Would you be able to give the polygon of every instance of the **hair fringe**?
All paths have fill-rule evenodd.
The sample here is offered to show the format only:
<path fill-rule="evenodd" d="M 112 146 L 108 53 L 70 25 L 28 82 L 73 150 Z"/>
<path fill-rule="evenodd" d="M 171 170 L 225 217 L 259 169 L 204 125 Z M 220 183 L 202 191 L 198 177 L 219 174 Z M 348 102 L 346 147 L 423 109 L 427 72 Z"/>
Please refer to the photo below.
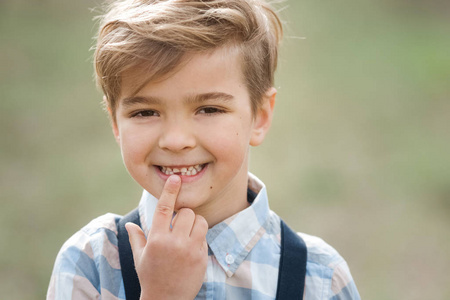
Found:
<path fill-rule="evenodd" d="M 186 54 L 213 50 L 226 45 L 233 45 L 242 52 L 243 72 L 250 95 L 254 113 L 258 108 L 263 95 L 273 84 L 275 71 L 277 64 L 278 47 L 283 34 L 282 24 L 271 4 L 261 0 L 119 0 L 105 2 L 104 14 L 94 18 L 100 24 L 95 48 L 94 59 L 95 73 L 97 85 L 102 89 L 107 99 L 107 103 L 114 117 L 118 98 L 120 94 L 121 77 L 125 71 L 139 67 L 144 74 L 136 84 L 136 92 L 149 81 L 158 79 L 174 70 Z M 273 5 L 282 1 L 270 1 Z"/>

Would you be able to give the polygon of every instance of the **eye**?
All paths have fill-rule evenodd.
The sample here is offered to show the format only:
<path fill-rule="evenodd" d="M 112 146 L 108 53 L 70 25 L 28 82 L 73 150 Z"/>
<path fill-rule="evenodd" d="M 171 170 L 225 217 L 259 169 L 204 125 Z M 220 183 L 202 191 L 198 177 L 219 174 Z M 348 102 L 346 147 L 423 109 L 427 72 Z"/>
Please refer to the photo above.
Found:
<path fill-rule="evenodd" d="M 220 108 L 214 107 L 202 107 L 196 112 L 199 114 L 205 114 L 209 115 L 214 114 L 225 113 L 225 110 Z"/>
<path fill-rule="evenodd" d="M 157 111 L 153 110 L 142 110 L 137 112 L 136 112 L 132 114 L 132 117 L 155 117 L 159 116 L 159 113 Z"/>

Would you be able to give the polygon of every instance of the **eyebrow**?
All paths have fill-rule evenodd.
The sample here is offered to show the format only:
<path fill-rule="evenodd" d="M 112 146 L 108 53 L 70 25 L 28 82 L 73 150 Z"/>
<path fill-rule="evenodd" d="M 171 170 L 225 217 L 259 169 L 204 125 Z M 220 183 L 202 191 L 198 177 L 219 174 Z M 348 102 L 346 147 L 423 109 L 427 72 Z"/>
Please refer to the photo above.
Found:
<path fill-rule="evenodd" d="M 220 92 L 209 92 L 211 93 L 206 93 L 190 95 L 184 99 L 184 104 L 197 104 L 213 100 L 219 100 L 225 102 L 229 102 L 235 98 L 231 95 L 226 93 Z M 156 97 L 148 96 L 133 96 L 122 99 L 121 103 L 125 108 L 133 106 L 139 104 L 151 104 L 158 105 L 164 102 L 162 99 Z"/>
<path fill-rule="evenodd" d="M 162 100 L 158 98 L 154 97 L 153 97 L 133 96 L 132 97 L 128 97 L 123 99 L 121 102 L 121 103 L 125 108 L 135 106 L 133 105 L 142 104 L 161 104 L 162 102 Z"/>
<path fill-rule="evenodd" d="M 212 100 L 219 100 L 225 102 L 229 102 L 235 98 L 231 95 L 226 93 L 220 92 L 213 92 L 209 93 L 197 94 L 189 96 L 183 101 L 187 104 L 194 104 L 206 102 Z"/>

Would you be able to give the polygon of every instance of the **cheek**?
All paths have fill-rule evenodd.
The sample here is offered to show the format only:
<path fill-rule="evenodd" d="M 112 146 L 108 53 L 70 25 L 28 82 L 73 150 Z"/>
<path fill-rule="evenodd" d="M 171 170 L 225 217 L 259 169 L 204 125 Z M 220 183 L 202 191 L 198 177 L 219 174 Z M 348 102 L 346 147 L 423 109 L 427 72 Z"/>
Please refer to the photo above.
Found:
<path fill-rule="evenodd" d="M 142 130 L 127 130 L 125 127 L 120 133 L 120 145 L 123 158 L 126 164 L 134 162 L 137 162 L 142 159 L 146 155 L 150 148 L 151 140 L 144 138 L 145 135 Z"/>
<path fill-rule="evenodd" d="M 240 164 L 245 157 L 248 151 L 249 147 L 249 140 L 250 136 L 249 133 L 248 128 L 242 128 L 245 127 L 241 124 L 235 122 L 227 126 L 222 128 L 219 134 L 216 132 L 213 136 L 210 141 L 210 147 L 213 147 L 214 151 L 216 154 L 217 158 L 220 158 L 232 164 Z"/>

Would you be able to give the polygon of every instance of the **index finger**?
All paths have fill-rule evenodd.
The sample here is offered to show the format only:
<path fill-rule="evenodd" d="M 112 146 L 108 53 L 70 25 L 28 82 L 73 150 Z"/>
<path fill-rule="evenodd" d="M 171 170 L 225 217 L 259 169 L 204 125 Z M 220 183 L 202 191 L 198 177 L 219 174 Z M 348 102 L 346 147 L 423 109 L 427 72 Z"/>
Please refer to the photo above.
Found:
<path fill-rule="evenodd" d="M 174 208 L 181 185 L 181 178 L 176 175 L 171 175 L 167 180 L 165 184 L 160 198 L 157 203 L 155 212 L 153 217 L 152 226 L 152 231 L 169 231 L 171 222 L 173 217 Z"/>

